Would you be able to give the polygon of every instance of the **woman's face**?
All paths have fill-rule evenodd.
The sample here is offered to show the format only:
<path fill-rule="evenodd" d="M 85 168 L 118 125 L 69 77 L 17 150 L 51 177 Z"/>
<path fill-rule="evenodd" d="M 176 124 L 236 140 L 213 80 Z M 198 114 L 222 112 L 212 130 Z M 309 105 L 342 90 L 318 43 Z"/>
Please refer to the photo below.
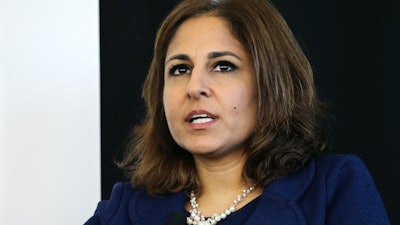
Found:
<path fill-rule="evenodd" d="M 189 19 L 180 26 L 168 47 L 166 55 L 164 78 L 163 102 L 167 121 L 170 132 L 178 145 L 195 155 L 220 156 L 243 150 L 245 143 L 254 130 L 256 119 L 257 109 L 256 82 L 255 73 L 250 62 L 248 54 L 239 41 L 234 38 L 229 29 L 227 24 L 223 19 L 212 16 L 202 16 Z"/>

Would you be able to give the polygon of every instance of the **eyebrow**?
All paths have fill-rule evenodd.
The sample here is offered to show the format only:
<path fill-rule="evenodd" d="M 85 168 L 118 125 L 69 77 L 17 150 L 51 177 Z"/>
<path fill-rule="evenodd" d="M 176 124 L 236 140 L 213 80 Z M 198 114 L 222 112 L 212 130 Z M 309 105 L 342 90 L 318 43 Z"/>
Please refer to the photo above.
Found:
<path fill-rule="evenodd" d="M 236 58 L 240 60 L 242 59 L 237 55 L 232 52 L 228 51 L 223 51 L 221 52 L 211 52 L 207 54 L 208 59 L 212 59 L 224 56 L 231 56 Z M 183 54 L 177 54 L 172 56 L 165 61 L 165 63 L 167 63 L 172 60 L 181 60 L 186 61 L 190 59 L 191 58 L 187 55 Z"/>
<path fill-rule="evenodd" d="M 211 59 L 220 57 L 225 56 L 231 56 L 236 58 L 240 60 L 242 59 L 237 55 L 232 52 L 228 51 L 224 51 L 222 52 L 212 52 L 208 54 L 208 58 Z"/>
<path fill-rule="evenodd" d="M 184 54 L 176 54 L 178 55 L 174 55 L 169 58 L 164 62 L 166 63 L 170 62 L 169 61 L 177 59 L 178 60 L 182 60 L 186 61 L 189 60 L 189 56 Z"/>

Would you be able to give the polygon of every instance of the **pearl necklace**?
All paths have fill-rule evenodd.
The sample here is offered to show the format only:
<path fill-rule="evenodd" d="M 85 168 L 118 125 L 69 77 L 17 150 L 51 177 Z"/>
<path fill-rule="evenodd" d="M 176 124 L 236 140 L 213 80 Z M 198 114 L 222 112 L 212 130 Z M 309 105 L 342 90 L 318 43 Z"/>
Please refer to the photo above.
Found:
<path fill-rule="evenodd" d="M 243 189 L 243 193 L 236 198 L 233 202 L 230 207 L 223 212 L 219 214 L 214 214 L 210 217 L 206 219 L 198 209 L 199 206 L 196 200 L 196 197 L 193 191 L 191 191 L 190 198 L 190 202 L 192 209 L 190 212 L 190 216 L 188 217 L 187 218 L 187 224 L 190 225 L 214 225 L 224 219 L 236 210 L 236 207 L 238 204 L 240 202 L 246 197 L 254 190 L 254 186 L 251 186 L 251 187 L 247 189 Z"/>

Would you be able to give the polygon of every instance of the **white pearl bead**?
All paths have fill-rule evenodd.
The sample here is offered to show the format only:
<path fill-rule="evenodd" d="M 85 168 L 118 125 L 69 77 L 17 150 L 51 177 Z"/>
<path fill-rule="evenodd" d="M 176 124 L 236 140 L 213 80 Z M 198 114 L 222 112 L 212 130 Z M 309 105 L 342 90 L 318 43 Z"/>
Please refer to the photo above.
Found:
<path fill-rule="evenodd" d="M 187 224 L 192 225 L 214 225 L 218 223 L 220 221 L 226 218 L 227 216 L 236 211 L 236 207 L 240 201 L 241 202 L 253 189 L 254 191 L 254 187 L 253 186 L 248 189 L 244 189 L 242 194 L 237 196 L 237 197 L 233 202 L 230 207 L 220 214 L 213 214 L 213 216 L 206 221 L 204 216 L 202 214 L 198 209 L 199 205 L 196 200 L 197 199 L 193 191 L 191 192 L 190 197 L 190 203 L 192 207 L 192 209 L 190 212 L 190 217 L 187 218 Z"/>
<path fill-rule="evenodd" d="M 227 216 L 231 214 L 231 212 L 228 208 L 225 212 L 225 213 Z"/>

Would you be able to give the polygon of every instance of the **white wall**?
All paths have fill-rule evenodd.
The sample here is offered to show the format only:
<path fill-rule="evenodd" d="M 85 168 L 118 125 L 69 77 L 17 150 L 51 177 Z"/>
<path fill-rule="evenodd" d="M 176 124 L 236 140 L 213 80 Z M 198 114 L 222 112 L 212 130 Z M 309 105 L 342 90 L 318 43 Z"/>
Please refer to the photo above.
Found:
<path fill-rule="evenodd" d="M 60 225 L 83 224 L 93 213 L 100 198 L 100 126 L 99 83 L 99 0 L 70 0 L 66 1 L 56 0 L 0 0 L 0 225 Z"/>

